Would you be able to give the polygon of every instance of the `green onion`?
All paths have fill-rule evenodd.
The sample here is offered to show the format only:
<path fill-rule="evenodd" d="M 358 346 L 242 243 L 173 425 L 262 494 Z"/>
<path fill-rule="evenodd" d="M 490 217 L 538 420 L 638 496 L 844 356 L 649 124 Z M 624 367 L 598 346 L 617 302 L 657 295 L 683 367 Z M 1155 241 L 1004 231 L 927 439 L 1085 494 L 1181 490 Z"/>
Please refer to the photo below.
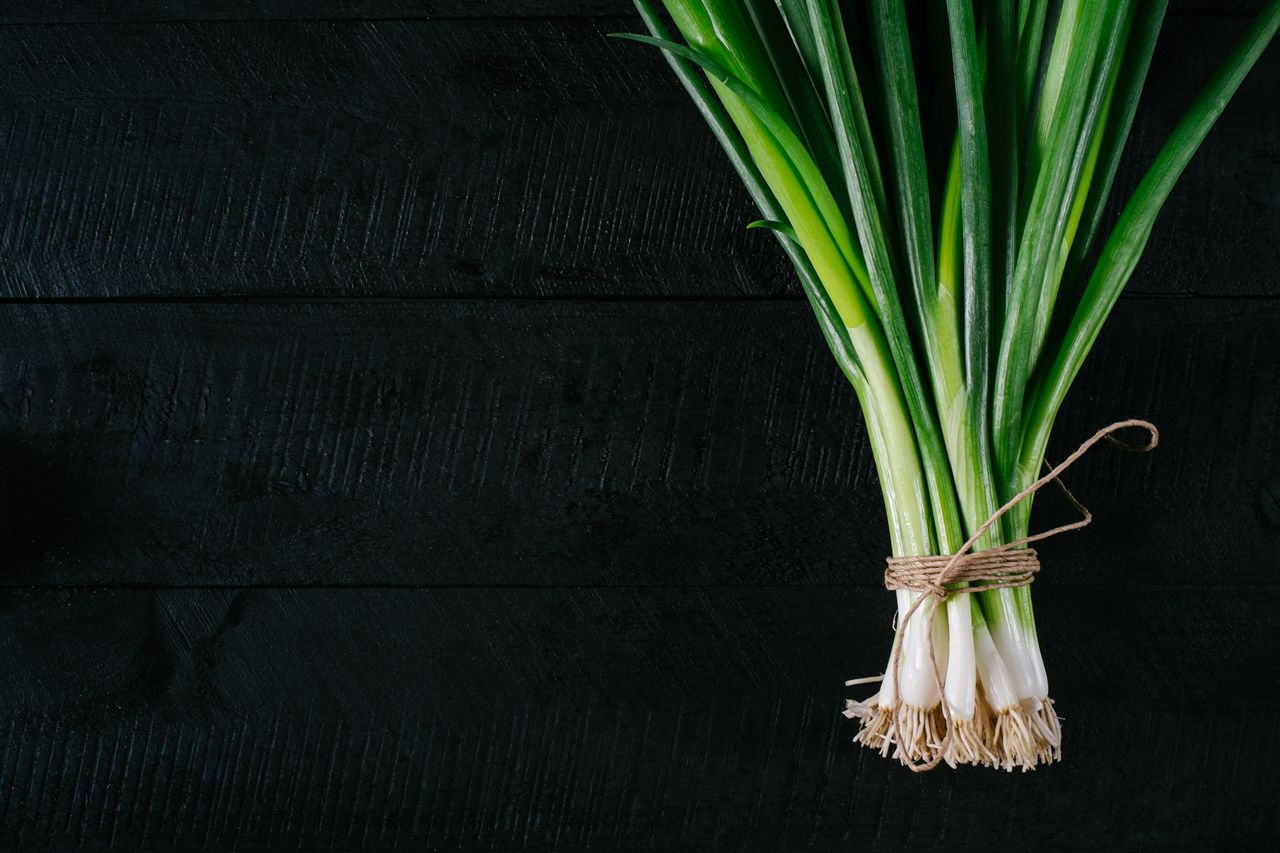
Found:
<path fill-rule="evenodd" d="M 1073 380 L 1142 252 L 1162 203 L 1216 119 L 1280 26 L 1280 0 L 1270 2 L 1170 136 L 1108 234 L 1106 207 L 1168 1 L 949 0 L 925 7 L 888 0 L 842 5 L 836 0 L 663 0 L 670 25 L 648 0 L 634 0 L 650 34 L 621 36 L 659 47 L 725 151 L 763 216 L 747 227 L 772 230 L 792 263 L 831 352 L 859 398 L 883 491 L 893 556 L 952 554 L 1000 506 L 1038 478 L 1053 422 Z M 935 759 L 1026 769 L 1060 758 L 1061 738 L 1036 633 L 1029 587 L 948 596 L 942 618 L 900 623 L 879 692 L 845 712 L 862 720 L 858 741 L 910 763 Z M 1026 500 L 976 542 L 980 550 L 1018 541 L 1029 533 L 1030 500 Z M 913 605 L 916 594 L 898 591 L 900 617 Z M 939 692 L 930 650 L 946 673 Z M 952 737 L 943 739 L 945 702 Z"/>

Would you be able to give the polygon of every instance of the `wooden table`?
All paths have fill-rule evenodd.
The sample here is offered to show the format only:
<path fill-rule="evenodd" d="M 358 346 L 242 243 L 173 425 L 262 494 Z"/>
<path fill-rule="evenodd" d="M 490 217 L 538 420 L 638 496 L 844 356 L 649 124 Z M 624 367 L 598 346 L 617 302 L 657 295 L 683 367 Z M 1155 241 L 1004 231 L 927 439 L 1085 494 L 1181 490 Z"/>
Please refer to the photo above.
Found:
<path fill-rule="evenodd" d="M 1046 544 L 1037 595 L 1041 637 L 1067 740 L 1064 763 L 1027 776 L 976 770 L 915 775 L 852 744 L 841 682 L 884 666 L 892 605 L 879 580 L 887 540 L 878 487 L 852 393 L 833 365 L 772 239 L 743 229 L 753 211 L 658 54 L 604 36 L 640 27 L 625 0 L 78 2 L 16 0 L 0 19 L 0 527 L 6 555 L 0 611 L 0 849 L 700 849 L 1249 847 L 1277 833 L 1280 735 L 1280 274 L 1280 51 L 1271 49 L 1189 169 L 1059 423 L 1051 457 L 1118 416 L 1150 417 L 1165 437 L 1149 459 L 1097 452 L 1072 471 L 1071 484 L 1099 518 L 1090 530 Z M 1118 186 L 1127 194 L 1180 112 L 1260 2 L 1175 3 Z M 1036 516 L 1046 524 L 1067 512 L 1046 496 Z"/>

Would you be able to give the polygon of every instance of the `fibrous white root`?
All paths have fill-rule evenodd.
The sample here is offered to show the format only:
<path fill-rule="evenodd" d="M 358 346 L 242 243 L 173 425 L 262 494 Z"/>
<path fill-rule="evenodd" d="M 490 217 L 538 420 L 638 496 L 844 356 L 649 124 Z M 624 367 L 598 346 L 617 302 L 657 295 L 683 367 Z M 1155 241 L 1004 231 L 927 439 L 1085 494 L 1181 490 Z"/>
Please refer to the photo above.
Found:
<path fill-rule="evenodd" d="M 1051 700 L 1044 700 L 1031 709 L 1017 705 L 993 710 L 979 684 L 972 719 L 952 719 L 950 740 L 946 740 L 947 726 L 940 704 L 926 709 L 904 703 L 891 707 L 879 704 L 877 696 L 863 702 L 847 701 L 845 717 L 858 719 L 861 724 L 854 741 L 887 756 L 891 754 L 905 764 L 927 762 L 939 757 L 953 768 L 965 764 L 997 767 L 1012 772 L 1015 768 L 1026 772 L 1061 759 L 1061 728 Z"/>
<path fill-rule="evenodd" d="M 1031 717 L 1037 739 L 1037 753 L 1040 763 L 1046 764 L 1061 760 L 1061 734 L 1060 721 L 1053 709 L 1053 701 L 1047 698 L 1040 702 Z"/>
<path fill-rule="evenodd" d="M 896 708 L 895 719 L 891 732 L 897 744 L 893 755 L 905 764 L 930 760 L 935 753 L 940 739 L 938 722 L 942 719 L 940 713 L 934 714 L 935 708 L 926 709 L 903 702 Z"/>
<path fill-rule="evenodd" d="M 893 709 L 882 705 L 864 705 L 854 708 L 857 703 L 853 703 L 845 710 L 847 716 L 852 710 L 861 721 L 860 729 L 854 740 L 858 743 L 887 755 L 892 744 L 891 733 L 894 715 Z"/>
<path fill-rule="evenodd" d="M 1010 773 L 1016 767 L 1026 772 L 1035 768 L 1038 758 L 1036 739 L 1026 714 L 1021 707 L 1016 706 L 1000 709 L 996 714 L 993 743 L 997 750 L 999 767 Z"/>

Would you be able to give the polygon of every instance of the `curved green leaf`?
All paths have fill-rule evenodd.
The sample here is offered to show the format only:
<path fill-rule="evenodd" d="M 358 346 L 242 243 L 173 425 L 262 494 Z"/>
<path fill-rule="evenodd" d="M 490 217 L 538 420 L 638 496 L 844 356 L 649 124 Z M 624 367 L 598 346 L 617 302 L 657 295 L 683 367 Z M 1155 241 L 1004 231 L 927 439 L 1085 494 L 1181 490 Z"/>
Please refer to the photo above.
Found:
<path fill-rule="evenodd" d="M 1122 212 L 1118 224 L 1107 241 L 1063 341 L 1034 383 L 1034 397 L 1029 401 L 1026 430 L 1021 442 L 1021 467 L 1035 471 L 1042 459 L 1052 423 L 1071 384 L 1115 303 L 1141 257 L 1155 221 L 1172 188 L 1235 92 L 1280 28 L 1280 0 L 1271 0 L 1172 132 Z"/>

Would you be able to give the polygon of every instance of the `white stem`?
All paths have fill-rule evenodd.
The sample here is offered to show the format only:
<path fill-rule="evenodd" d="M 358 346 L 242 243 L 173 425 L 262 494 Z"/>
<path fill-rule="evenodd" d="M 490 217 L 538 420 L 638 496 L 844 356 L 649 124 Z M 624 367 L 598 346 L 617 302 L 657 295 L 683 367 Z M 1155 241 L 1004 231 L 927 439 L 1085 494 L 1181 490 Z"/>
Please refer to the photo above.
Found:
<path fill-rule="evenodd" d="M 1033 698 L 1042 701 L 1048 698 L 1048 685 L 1047 674 L 1039 644 L 1033 629 L 1028 629 L 1028 646 L 1030 650 L 1030 660 L 1033 685 Z"/>
<path fill-rule="evenodd" d="M 974 643 L 977 671 L 982 683 L 983 689 L 989 703 L 995 711 L 999 711 L 1019 705 L 1019 698 L 1016 686 L 986 624 L 979 624 L 974 631 Z"/>
<path fill-rule="evenodd" d="M 990 634 L 1011 678 L 1019 698 L 1033 700 L 1044 698 L 1047 693 L 1041 693 L 1032 656 L 1039 657 L 1038 646 L 1009 614 L 1001 614 L 999 618 L 990 621 Z M 1039 668 L 1043 674 L 1043 663 Z"/>
<path fill-rule="evenodd" d="M 899 632 L 903 646 L 901 657 L 899 695 L 903 702 L 922 709 L 932 708 L 940 699 L 929 651 L 930 632 L 929 601 L 921 604 L 905 625 L 901 623 L 918 594 L 898 591 L 900 625 Z M 947 654 L 945 642 L 936 642 L 945 636 L 944 629 L 934 633 L 934 653 L 940 672 L 945 671 Z M 939 614 L 939 622 L 945 622 L 946 615 L 944 611 Z"/>
<path fill-rule="evenodd" d="M 884 676 L 878 694 L 879 700 L 878 704 L 883 707 L 894 708 L 898 705 L 898 697 L 894 667 L 894 662 L 899 638 L 895 635 L 890 651 L 888 663 L 885 668 Z"/>
<path fill-rule="evenodd" d="M 944 693 L 954 720 L 971 720 L 974 714 L 976 698 L 976 667 L 971 603 L 968 594 L 955 594 L 947 600 L 946 614 L 948 625 L 948 653 Z"/>

